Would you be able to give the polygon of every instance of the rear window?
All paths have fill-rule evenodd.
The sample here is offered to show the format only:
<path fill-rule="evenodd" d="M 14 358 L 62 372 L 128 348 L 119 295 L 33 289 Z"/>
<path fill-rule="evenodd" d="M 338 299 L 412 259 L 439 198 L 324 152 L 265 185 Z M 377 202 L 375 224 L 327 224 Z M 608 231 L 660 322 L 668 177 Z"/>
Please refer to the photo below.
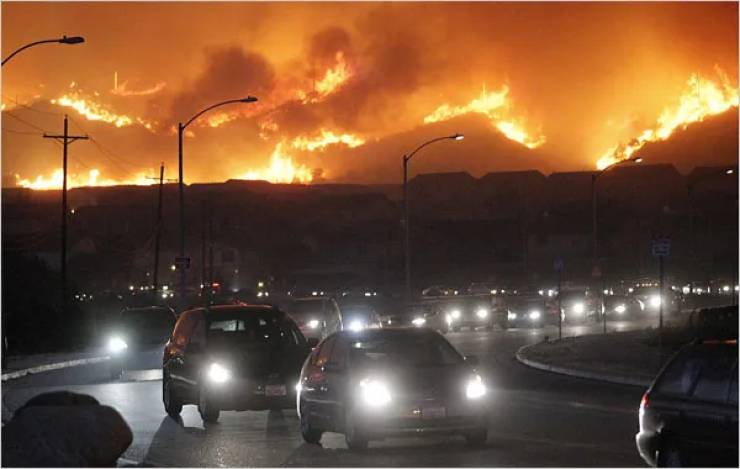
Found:
<path fill-rule="evenodd" d="M 208 313 L 209 322 L 208 329 L 208 340 L 220 340 L 245 344 L 252 343 L 278 344 L 297 345 L 302 337 L 297 337 L 291 322 L 286 321 L 280 316 L 268 311 L 218 311 Z"/>
<path fill-rule="evenodd" d="M 729 387 L 730 373 L 737 360 L 737 347 L 710 345 L 704 345 L 687 348 L 680 352 L 671 362 L 660 377 L 654 389 L 660 393 L 686 397 L 690 396 L 700 400 L 719 402 L 725 402 Z"/>
<path fill-rule="evenodd" d="M 363 337 L 353 341 L 350 347 L 350 360 L 359 366 L 366 366 L 381 367 L 388 366 L 417 367 L 455 365 L 463 362 L 463 357 L 444 339 L 434 334 L 375 334 L 368 337 Z"/>

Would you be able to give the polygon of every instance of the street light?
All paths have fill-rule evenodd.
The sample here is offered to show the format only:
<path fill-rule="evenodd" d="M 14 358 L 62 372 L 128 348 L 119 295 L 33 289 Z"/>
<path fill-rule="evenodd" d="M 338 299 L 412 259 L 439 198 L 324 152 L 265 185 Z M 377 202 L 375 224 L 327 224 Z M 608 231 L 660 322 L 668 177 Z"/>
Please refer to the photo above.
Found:
<path fill-rule="evenodd" d="M 594 270 L 598 267 L 598 251 L 597 228 L 597 211 L 598 207 L 597 200 L 597 188 L 596 183 L 599 177 L 612 168 L 625 163 L 641 163 L 644 159 L 640 157 L 635 157 L 614 162 L 598 172 L 592 174 L 591 183 L 592 218 L 592 266 Z M 601 311 L 603 318 L 603 330 L 606 334 L 606 313 L 604 309 L 603 294 L 600 294 L 601 302 Z M 600 291 L 604 289 L 596 289 Z"/>
<path fill-rule="evenodd" d="M 444 140 L 449 140 L 460 141 L 464 139 L 464 134 L 456 133 L 452 135 L 435 138 L 422 144 L 409 154 L 403 156 L 403 188 L 404 210 L 404 239 L 405 261 L 405 286 L 406 302 L 409 302 L 411 297 L 410 270 L 410 253 L 409 230 L 408 195 L 408 162 L 419 150 L 433 143 Z"/>
<path fill-rule="evenodd" d="M 703 181 L 717 176 L 734 174 L 734 168 L 728 168 L 705 173 L 687 184 L 687 191 L 689 207 L 689 223 L 691 254 L 691 259 L 694 264 L 696 261 L 696 246 L 694 222 L 694 206 L 693 195 L 695 186 L 699 183 Z M 689 286 L 690 290 L 690 294 L 693 294 L 693 281 L 691 281 Z M 734 275 L 734 266 L 733 268 L 733 277 Z"/>
<path fill-rule="evenodd" d="M 48 43 L 57 43 L 70 45 L 77 44 L 85 42 L 84 38 L 80 36 L 70 36 L 72 37 L 63 36 L 62 38 L 45 40 L 38 41 L 30 43 L 18 49 L 5 58 L 0 65 L 5 65 L 10 59 L 23 50 L 38 45 Z"/>
<path fill-rule="evenodd" d="M 195 120 L 203 114 L 215 108 L 229 104 L 240 103 L 252 103 L 258 100 L 256 97 L 248 96 L 244 98 L 228 100 L 210 106 L 197 113 L 183 124 L 182 122 L 178 122 L 178 174 L 180 225 L 180 262 L 185 262 L 185 218 L 184 195 L 183 160 L 183 137 L 185 129 Z M 186 266 L 181 264 L 179 267 L 180 271 L 180 295 L 184 305 L 186 282 Z"/>

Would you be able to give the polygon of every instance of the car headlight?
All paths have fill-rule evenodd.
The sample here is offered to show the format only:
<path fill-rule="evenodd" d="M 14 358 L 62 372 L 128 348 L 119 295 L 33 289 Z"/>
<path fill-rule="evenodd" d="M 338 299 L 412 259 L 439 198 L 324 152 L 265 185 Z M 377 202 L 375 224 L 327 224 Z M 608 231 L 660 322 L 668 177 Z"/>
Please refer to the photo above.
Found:
<path fill-rule="evenodd" d="M 422 317 L 417 317 L 412 320 L 412 324 L 415 326 L 419 327 L 423 326 L 426 322 L 426 319 Z"/>
<path fill-rule="evenodd" d="M 466 387 L 466 397 L 469 399 L 478 399 L 482 397 L 486 394 L 486 388 L 480 376 L 476 374 L 476 375 L 467 382 Z"/>
<path fill-rule="evenodd" d="M 536 310 L 532 310 L 529 314 L 529 319 L 532 320 L 536 320 L 540 318 L 541 316 L 541 315 L 540 311 Z"/>
<path fill-rule="evenodd" d="M 507 315 L 507 319 L 510 320 L 516 320 L 517 318 L 517 313 L 509 311 Z"/>
<path fill-rule="evenodd" d="M 456 309 L 454 310 L 452 310 L 450 314 L 453 320 L 454 319 L 459 319 L 461 315 L 461 314 L 460 310 Z"/>
<path fill-rule="evenodd" d="M 221 365 L 217 363 L 213 363 L 209 366 L 207 375 L 210 380 L 216 383 L 223 383 L 227 381 L 231 378 L 231 373 L 228 369 Z"/>
<path fill-rule="evenodd" d="M 366 326 L 362 321 L 358 320 L 352 320 L 349 325 L 349 329 L 352 331 L 359 331 L 363 330 Z"/>
<path fill-rule="evenodd" d="M 320 322 L 319 321 L 314 319 L 315 320 L 309 320 L 307 324 L 309 328 L 314 329 L 318 328 L 320 324 Z"/>
<path fill-rule="evenodd" d="M 109 338 L 108 345 L 108 349 L 113 353 L 120 353 L 128 348 L 127 344 L 121 337 L 116 336 Z"/>
<path fill-rule="evenodd" d="M 488 315 L 489 314 L 487 309 L 483 308 L 479 308 L 476 312 L 476 316 L 477 314 L 478 318 L 483 319 L 487 317 Z"/>
<path fill-rule="evenodd" d="M 584 313 L 585 309 L 585 305 L 581 302 L 578 302 L 573 305 L 573 312 L 577 314 L 581 314 Z"/>
<path fill-rule="evenodd" d="M 622 314 L 626 312 L 626 306 L 623 304 L 618 304 L 613 310 L 619 314 Z"/>
<path fill-rule="evenodd" d="M 380 407 L 388 404 L 391 400 L 391 394 L 386 384 L 379 380 L 366 378 L 359 383 L 360 396 L 363 403 L 371 407 Z"/>
<path fill-rule="evenodd" d="M 658 295 L 653 295 L 652 297 L 651 295 L 649 302 L 651 307 L 658 308 L 661 304 L 661 297 Z"/>

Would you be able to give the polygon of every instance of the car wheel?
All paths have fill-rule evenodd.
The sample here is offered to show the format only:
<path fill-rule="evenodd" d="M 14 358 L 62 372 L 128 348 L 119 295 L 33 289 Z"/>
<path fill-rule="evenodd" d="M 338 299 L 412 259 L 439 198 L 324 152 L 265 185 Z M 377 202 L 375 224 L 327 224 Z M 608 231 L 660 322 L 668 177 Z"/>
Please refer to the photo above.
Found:
<path fill-rule="evenodd" d="M 368 448 L 369 441 L 368 437 L 359 430 L 353 422 L 349 415 L 346 419 L 344 431 L 345 431 L 345 441 L 348 448 L 353 451 L 360 451 Z"/>
<path fill-rule="evenodd" d="M 300 420 L 300 426 L 301 434 L 305 442 L 311 444 L 317 444 L 320 442 L 323 432 L 313 427 L 310 423 L 309 408 L 304 404 L 301 405 Z"/>
<path fill-rule="evenodd" d="M 485 445 L 487 441 L 488 437 L 488 430 L 485 428 L 481 428 L 466 434 L 465 435 L 466 442 L 468 446 L 481 447 Z"/>
<path fill-rule="evenodd" d="M 172 389 L 169 377 L 165 374 L 162 381 L 163 401 L 164 407 L 167 414 L 174 418 L 178 416 L 181 413 L 183 405 L 181 400 L 176 395 Z"/>
<path fill-rule="evenodd" d="M 199 399 L 198 410 L 202 419 L 204 423 L 215 423 L 218 421 L 220 414 L 220 410 L 211 403 L 208 398 L 207 393 L 204 389 L 201 389 L 199 393 Z"/>
<path fill-rule="evenodd" d="M 679 448 L 674 444 L 669 441 L 662 443 L 658 451 L 657 463 L 657 467 L 684 467 Z"/>

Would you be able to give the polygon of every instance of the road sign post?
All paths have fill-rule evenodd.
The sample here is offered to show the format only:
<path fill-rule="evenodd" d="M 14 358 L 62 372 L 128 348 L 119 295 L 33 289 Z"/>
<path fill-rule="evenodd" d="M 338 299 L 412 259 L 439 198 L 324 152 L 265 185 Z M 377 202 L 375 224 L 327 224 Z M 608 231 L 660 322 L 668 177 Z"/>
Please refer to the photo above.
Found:
<path fill-rule="evenodd" d="M 671 247 L 671 239 L 662 237 L 653 240 L 651 247 L 652 255 L 658 258 L 659 264 L 659 347 L 662 364 L 663 348 L 662 340 L 663 330 L 663 315 L 665 299 L 664 288 L 664 259 L 670 255 Z"/>
<path fill-rule="evenodd" d="M 561 299 L 562 272 L 564 265 L 562 258 L 557 258 L 554 264 L 554 267 L 557 273 L 557 285 L 558 309 L 557 307 L 558 315 L 558 340 L 562 340 L 562 321 L 563 317 Z"/>

